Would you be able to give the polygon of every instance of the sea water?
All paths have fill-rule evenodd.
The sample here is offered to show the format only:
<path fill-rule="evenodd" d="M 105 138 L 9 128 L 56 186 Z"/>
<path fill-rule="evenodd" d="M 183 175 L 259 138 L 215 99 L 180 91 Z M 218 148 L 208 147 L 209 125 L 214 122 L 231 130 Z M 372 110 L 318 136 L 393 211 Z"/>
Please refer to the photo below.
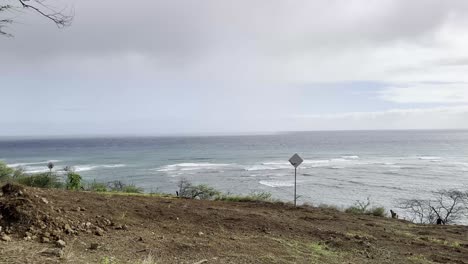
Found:
<path fill-rule="evenodd" d="M 196 184 L 206 184 L 222 191 L 237 194 L 248 194 L 254 192 L 270 192 L 276 198 L 286 201 L 293 201 L 294 169 L 287 161 L 295 152 L 304 158 L 304 163 L 298 168 L 297 187 L 300 202 L 346 206 L 352 205 L 358 200 L 364 201 L 368 198 L 376 205 L 394 208 L 400 199 L 429 197 L 434 190 L 453 188 L 468 188 L 468 131 L 341 131 L 337 132 L 300 132 L 263 135 L 184 137 L 102 137 L 94 138 L 0 139 L 0 159 L 12 167 L 20 167 L 30 173 L 48 171 L 47 164 L 51 160 L 58 172 L 66 166 L 71 166 L 88 181 L 108 182 L 118 180 L 142 187 L 146 191 L 175 193 L 179 181 L 184 178 Z"/>

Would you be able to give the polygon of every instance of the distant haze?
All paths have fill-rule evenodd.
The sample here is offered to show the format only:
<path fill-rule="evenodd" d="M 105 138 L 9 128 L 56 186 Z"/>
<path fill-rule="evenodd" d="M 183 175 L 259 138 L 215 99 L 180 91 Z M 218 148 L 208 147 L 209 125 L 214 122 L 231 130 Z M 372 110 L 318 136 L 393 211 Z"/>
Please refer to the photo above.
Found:
<path fill-rule="evenodd" d="M 0 13 L 0 18 L 14 17 L 17 22 L 5 30 L 15 34 L 13 38 L 0 37 L 0 136 L 131 134 L 215 134 L 310 130 L 401 129 L 468 129 L 468 0 L 381 0 L 377 1 L 243 0 L 230 1 L 218 0 L 136 0 L 132 1 L 110 0 L 50 0 L 54 6 L 73 7 L 76 15 L 72 27 L 59 30 L 47 20 L 28 12 Z"/>

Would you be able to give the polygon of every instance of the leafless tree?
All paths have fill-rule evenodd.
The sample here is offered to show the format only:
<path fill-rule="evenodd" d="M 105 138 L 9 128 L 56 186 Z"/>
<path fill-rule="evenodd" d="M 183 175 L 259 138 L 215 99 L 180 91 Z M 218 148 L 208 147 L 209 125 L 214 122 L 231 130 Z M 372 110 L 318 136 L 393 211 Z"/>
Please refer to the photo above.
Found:
<path fill-rule="evenodd" d="M 445 224 L 449 224 L 454 223 L 468 216 L 468 193 L 455 189 L 448 190 L 441 190 L 434 192 L 433 198 L 425 200 L 421 199 L 416 199 L 402 200 L 399 207 L 407 212 L 413 222 L 429 224 L 435 224 L 438 220 Z"/>
<path fill-rule="evenodd" d="M 13 13 L 18 13 L 25 10 L 29 10 L 51 21 L 60 28 L 65 27 L 70 25 L 74 17 L 73 10 L 67 10 L 67 8 L 59 9 L 48 4 L 46 0 L 0 0 L 0 35 L 6 36 L 10 36 L 12 35 L 2 30 L 6 25 L 14 22 L 12 18 L 6 18 L 1 14 L 8 14 L 12 17 L 17 16 Z"/>

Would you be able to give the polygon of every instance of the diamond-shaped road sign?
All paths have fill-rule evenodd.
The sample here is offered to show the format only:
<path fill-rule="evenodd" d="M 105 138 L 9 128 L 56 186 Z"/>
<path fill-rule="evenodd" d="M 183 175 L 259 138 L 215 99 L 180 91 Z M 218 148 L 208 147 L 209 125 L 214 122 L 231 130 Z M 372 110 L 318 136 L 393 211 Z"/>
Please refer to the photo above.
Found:
<path fill-rule="evenodd" d="M 297 153 L 293 155 L 289 160 L 290 163 L 296 168 L 300 165 L 302 164 L 303 160 Z"/>

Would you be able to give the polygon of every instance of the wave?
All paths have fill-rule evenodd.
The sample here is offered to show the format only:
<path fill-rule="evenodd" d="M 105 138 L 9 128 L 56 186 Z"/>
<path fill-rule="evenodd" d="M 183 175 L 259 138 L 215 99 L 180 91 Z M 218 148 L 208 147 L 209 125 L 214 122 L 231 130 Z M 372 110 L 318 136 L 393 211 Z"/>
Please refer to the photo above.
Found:
<path fill-rule="evenodd" d="M 19 163 L 7 164 L 7 166 L 13 168 L 27 166 L 31 165 L 48 164 L 50 162 L 54 163 L 58 163 L 62 161 L 63 160 L 49 160 L 47 161 L 33 162 L 23 163 Z"/>
<path fill-rule="evenodd" d="M 275 188 L 276 187 L 290 187 L 294 186 L 294 183 L 290 181 L 259 181 L 260 184 L 271 187 Z"/>
<path fill-rule="evenodd" d="M 125 167 L 128 165 L 122 164 L 111 164 L 107 165 L 81 165 L 73 166 L 74 170 L 77 172 L 89 171 L 97 169 L 105 169 L 118 168 Z"/>
<path fill-rule="evenodd" d="M 356 155 L 343 155 L 345 156 L 341 156 L 341 158 L 346 159 L 360 159 L 360 157 Z"/>
<path fill-rule="evenodd" d="M 196 170 L 211 169 L 229 166 L 232 164 L 211 163 L 203 162 L 205 163 L 181 163 L 169 165 L 167 165 L 154 169 L 153 170 L 161 172 L 180 171 L 187 171 Z"/>
<path fill-rule="evenodd" d="M 433 156 L 421 156 L 417 158 L 420 160 L 424 160 L 435 161 L 439 161 L 443 159 L 441 157 Z"/>

